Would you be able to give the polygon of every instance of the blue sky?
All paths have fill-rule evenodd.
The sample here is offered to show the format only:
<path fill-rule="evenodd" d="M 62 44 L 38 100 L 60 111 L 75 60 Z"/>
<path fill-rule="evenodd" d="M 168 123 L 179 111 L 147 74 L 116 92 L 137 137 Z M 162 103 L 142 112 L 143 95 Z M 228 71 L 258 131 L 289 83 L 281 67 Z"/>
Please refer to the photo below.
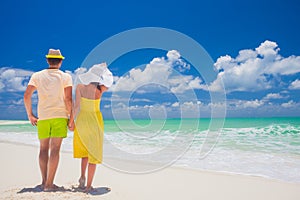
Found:
<path fill-rule="evenodd" d="M 206 88 L 201 76 L 193 68 L 177 49 L 160 50 L 150 49 L 133 52 L 122 56 L 109 66 L 119 84 L 127 88 L 114 86 L 103 98 L 102 107 L 104 117 L 113 118 L 111 110 L 115 109 L 121 117 L 123 112 L 130 110 L 131 115 L 138 118 L 148 117 L 149 111 L 158 117 L 167 113 L 167 117 L 178 117 L 182 109 L 186 110 L 192 114 L 195 108 L 200 108 L 201 116 L 208 117 L 211 105 L 209 92 L 217 91 L 223 81 L 226 93 L 227 117 L 255 117 L 300 116 L 300 29 L 298 25 L 300 17 L 300 4 L 296 0 L 278 1 L 216 1 L 156 1 L 89 1 L 85 2 L 79 1 L 20 1 L 13 0 L 2 2 L 0 16 L 1 31 L 0 68 L 0 119 L 26 119 L 22 96 L 29 78 L 33 72 L 46 68 L 45 55 L 49 48 L 60 48 L 65 58 L 62 69 L 75 76 L 91 66 L 82 66 L 83 61 L 92 50 L 99 44 L 112 36 L 127 30 L 144 27 L 160 27 L 174 30 L 183 33 L 198 42 L 212 58 L 214 63 L 213 67 L 217 74 L 216 79 L 209 84 L 209 89 Z M 177 95 L 187 92 L 187 85 L 182 84 L 175 76 L 159 76 L 163 70 L 168 70 L 178 69 L 182 74 L 182 78 L 189 83 L 190 90 L 195 92 L 197 99 L 178 101 Z M 166 83 L 166 87 L 158 87 L 154 85 L 144 86 L 135 91 L 131 91 L 130 102 L 126 105 L 124 97 L 131 87 L 145 84 L 144 79 L 138 77 L 158 78 Z M 148 74 L 149 69 L 159 69 L 158 73 Z M 110 104 L 111 97 L 118 101 L 115 105 Z"/>

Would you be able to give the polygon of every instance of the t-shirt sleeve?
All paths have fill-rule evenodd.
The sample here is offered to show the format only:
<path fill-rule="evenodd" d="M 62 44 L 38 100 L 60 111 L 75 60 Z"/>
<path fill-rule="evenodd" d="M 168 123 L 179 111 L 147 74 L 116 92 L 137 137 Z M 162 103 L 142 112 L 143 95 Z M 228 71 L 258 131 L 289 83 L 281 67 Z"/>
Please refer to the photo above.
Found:
<path fill-rule="evenodd" d="M 37 79 L 37 75 L 35 73 L 33 74 L 32 75 L 29 81 L 28 85 L 31 85 L 37 87 L 38 83 Z"/>
<path fill-rule="evenodd" d="M 72 79 L 71 75 L 66 73 L 65 76 L 64 83 L 64 87 L 67 87 L 72 86 Z"/>

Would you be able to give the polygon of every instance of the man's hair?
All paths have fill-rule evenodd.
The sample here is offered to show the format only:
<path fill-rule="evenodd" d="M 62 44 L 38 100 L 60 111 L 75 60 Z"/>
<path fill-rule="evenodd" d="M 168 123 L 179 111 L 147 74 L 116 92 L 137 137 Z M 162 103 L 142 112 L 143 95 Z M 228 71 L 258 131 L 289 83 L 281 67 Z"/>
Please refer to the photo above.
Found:
<path fill-rule="evenodd" d="M 47 60 L 50 66 L 51 65 L 56 65 L 60 63 L 61 61 L 62 63 L 62 59 L 58 58 L 47 58 Z"/>

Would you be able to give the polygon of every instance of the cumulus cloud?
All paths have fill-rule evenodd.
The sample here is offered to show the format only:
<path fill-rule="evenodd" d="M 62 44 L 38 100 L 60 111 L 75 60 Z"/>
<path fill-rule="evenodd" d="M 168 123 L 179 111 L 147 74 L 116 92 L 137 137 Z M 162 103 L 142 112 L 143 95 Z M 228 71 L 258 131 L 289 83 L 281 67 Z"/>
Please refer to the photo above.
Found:
<path fill-rule="evenodd" d="M 151 90 L 161 90 L 160 86 L 168 89 L 174 93 L 183 93 L 187 90 L 192 89 L 204 87 L 201 85 L 202 81 L 199 77 L 195 77 L 190 75 L 183 75 L 180 73 L 190 69 L 190 65 L 185 62 L 181 57 L 180 53 L 175 50 L 171 50 L 167 52 L 166 57 L 157 57 L 153 59 L 150 63 L 146 65 L 144 69 L 138 68 L 132 68 L 125 76 L 115 78 L 116 84 L 111 87 L 110 91 L 135 91 L 139 88 L 148 86 Z M 155 87 L 152 86 L 155 85 Z"/>
<path fill-rule="evenodd" d="M 266 95 L 263 99 L 264 100 L 279 99 L 285 98 L 280 94 L 278 93 L 270 93 Z"/>
<path fill-rule="evenodd" d="M 171 105 L 173 107 L 179 107 L 180 103 L 179 105 L 179 102 L 176 102 Z"/>
<path fill-rule="evenodd" d="M 215 91 L 220 91 L 222 87 L 222 80 L 223 82 L 227 93 L 237 91 L 257 91 L 262 90 L 269 89 L 274 87 L 274 77 L 286 75 L 292 75 L 300 72 L 300 56 L 290 56 L 286 58 L 282 57 L 279 53 L 279 48 L 276 42 L 269 41 L 267 40 L 254 50 L 251 49 L 241 50 L 236 58 L 234 58 L 228 55 L 219 57 L 214 65 L 219 72 L 216 80 L 211 83 L 208 90 Z"/>
<path fill-rule="evenodd" d="M 294 81 L 290 84 L 289 89 L 293 90 L 297 90 L 300 89 L 300 79 L 299 81 L 298 79 Z"/>
<path fill-rule="evenodd" d="M 4 67 L 2 68 L 0 68 L 0 92 L 16 92 L 25 91 L 29 79 L 33 72 L 31 71 L 21 69 L 13 68 L 15 69 Z"/>
<path fill-rule="evenodd" d="M 242 108 L 242 109 L 249 108 L 257 108 L 263 105 L 264 105 L 264 101 L 256 99 L 254 100 L 239 100 L 236 102 L 235 103 L 235 107 L 239 109 Z"/>
<path fill-rule="evenodd" d="M 203 103 L 200 101 L 185 101 L 181 102 L 164 102 L 142 105 L 130 105 L 126 103 L 121 102 L 113 104 L 110 108 L 114 114 L 114 117 L 117 118 L 123 119 L 128 117 L 128 113 L 131 117 L 137 117 L 137 116 L 142 118 L 147 117 L 155 118 L 174 117 L 184 116 L 187 117 L 199 117 L 200 109 L 204 107 L 207 107 L 208 105 Z"/>
<path fill-rule="evenodd" d="M 22 99 L 18 99 L 20 100 L 14 100 L 13 99 L 12 104 L 17 105 L 22 105 L 23 107 L 24 103 L 24 100 Z"/>
<path fill-rule="evenodd" d="M 73 72 L 69 70 L 66 70 L 65 72 L 71 75 L 73 81 L 75 81 L 78 76 L 79 75 L 84 73 L 87 72 L 87 68 L 81 67 L 78 68 Z"/>
<path fill-rule="evenodd" d="M 285 103 L 282 103 L 281 106 L 285 108 L 289 108 L 297 106 L 296 105 L 296 103 L 292 100 L 289 101 Z"/>

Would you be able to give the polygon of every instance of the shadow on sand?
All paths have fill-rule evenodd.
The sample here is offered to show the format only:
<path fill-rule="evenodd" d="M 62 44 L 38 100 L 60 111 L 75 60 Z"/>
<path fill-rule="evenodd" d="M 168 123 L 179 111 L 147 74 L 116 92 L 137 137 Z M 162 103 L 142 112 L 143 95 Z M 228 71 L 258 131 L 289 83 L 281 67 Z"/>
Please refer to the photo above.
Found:
<path fill-rule="evenodd" d="M 98 188 L 93 188 L 92 190 L 87 193 L 88 194 L 97 196 L 95 195 L 102 195 L 110 192 L 111 190 L 110 188 L 106 187 L 96 187 Z M 81 192 L 85 193 L 84 189 L 77 187 L 72 187 L 72 192 Z"/>
<path fill-rule="evenodd" d="M 86 194 L 95 195 L 102 195 L 110 192 L 111 190 L 110 188 L 106 187 L 96 187 L 98 188 L 94 188 Z M 29 192 L 36 193 L 44 192 L 42 186 L 40 185 L 38 185 L 32 188 L 24 188 L 17 192 L 17 194 L 26 193 L 31 193 Z M 71 189 L 67 189 L 63 187 L 60 187 L 56 190 L 50 192 L 74 192 L 74 193 L 78 192 L 85 193 L 84 189 L 80 189 L 82 188 L 72 186 L 72 188 Z"/>
<path fill-rule="evenodd" d="M 18 194 L 22 193 L 26 193 L 30 192 L 35 193 L 44 192 L 42 186 L 40 185 L 38 185 L 32 188 L 24 188 L 17 192 Z M 72 190 L 71 189 L 67 189 L 63 187 L 58 187 L 58 188 L 52 191 L 48 191 L 51 192 L 72 192 Z"/>

